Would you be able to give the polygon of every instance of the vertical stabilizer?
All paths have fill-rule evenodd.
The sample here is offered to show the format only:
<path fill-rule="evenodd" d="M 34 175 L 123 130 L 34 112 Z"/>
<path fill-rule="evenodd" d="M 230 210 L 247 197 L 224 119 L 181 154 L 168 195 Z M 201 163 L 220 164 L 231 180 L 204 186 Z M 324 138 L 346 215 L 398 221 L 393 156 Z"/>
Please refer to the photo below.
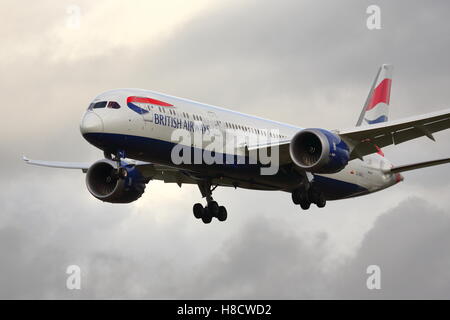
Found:
<path fill-rule="evenodd" d="M 363 109 L 357 122 L 356 126 L 374 124 L 388 121 L 390 96 L 392 79 L 393 65 L 383 64 L 379 69 L 368 95 Z"/>

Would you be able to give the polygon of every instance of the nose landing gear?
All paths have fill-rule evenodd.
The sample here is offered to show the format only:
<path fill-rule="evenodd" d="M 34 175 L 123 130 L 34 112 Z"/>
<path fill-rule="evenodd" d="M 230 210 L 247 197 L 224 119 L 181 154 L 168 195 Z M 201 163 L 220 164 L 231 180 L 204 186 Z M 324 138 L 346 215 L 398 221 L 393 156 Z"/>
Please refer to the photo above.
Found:
<path fill-rule="evenodd" d="M 125 151 L 121 150 L 117 150 L 117 151 L 113 153 L 105 150 L 104 153 L 105 158 L 111 160 L 115 161 L 117 164 L 117 168 L 115 174 L 115 176 L 121 179 L 125 179 L 128 175 L 128 171 L 122 165 L 122 159 L 125 158 Z"/>

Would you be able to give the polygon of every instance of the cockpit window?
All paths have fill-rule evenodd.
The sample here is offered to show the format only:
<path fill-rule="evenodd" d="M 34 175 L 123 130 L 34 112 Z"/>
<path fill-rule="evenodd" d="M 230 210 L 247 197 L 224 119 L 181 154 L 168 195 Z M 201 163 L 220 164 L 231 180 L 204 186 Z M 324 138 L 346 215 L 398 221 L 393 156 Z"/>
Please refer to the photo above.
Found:
<path fill-rule="evenodd" d="M 93 108 L 93 109 L 104 108 L 105 108 L 107 103 L 106 101 L 102 101 L 100 102 L 94 103 Z"/>
<path fill-rule="evenodd" d="M 120 108 L 120 106 L 117 102 L 113 101 L 109 101 L 109 104 L 108 102 L 107 108 L 118 109 Z"/>

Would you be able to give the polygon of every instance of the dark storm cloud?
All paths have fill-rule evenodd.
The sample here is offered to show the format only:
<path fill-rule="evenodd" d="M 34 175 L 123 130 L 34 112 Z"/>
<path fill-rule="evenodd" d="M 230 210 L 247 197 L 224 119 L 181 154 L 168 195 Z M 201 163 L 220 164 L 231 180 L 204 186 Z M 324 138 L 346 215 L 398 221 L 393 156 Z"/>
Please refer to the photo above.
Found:
<path fill-rule="evenodd" d="M 40 13 L 27 30 L 22 23 L 17 35 L 21 37 L 32 29 L 34 36 L 42 40 L 37 55 L 31 56 L 21 53 L 0 63 L 2 104 L 9 113 L 1 128 L 2 167 L 0 218 L 0 298 L 112 298 L 232 298 L 439 297 L 448 298 L 448 254 L 444 251 L 449 225 L 447 213 L 422 200 L 406 202 L 379 218 L 354 256 L 341 265 L 330 266 L 329 258 L 334 245 L 325 231 L 305 236 L 276 215 L 292 215 L 284 204 L 289 198 L 284 195 L 270 204 L 244 199 L 236 194 L 227 199 L 235 209 L 227 226 L 199 226 L 185 216 L 190 214 L 190 199 L 178 207 L 155 201 L 160 207 L 145 208 L 150 216 L 161 210 L 175 218 L 171 226 L 131 217 L 132 206 L 101 205 L 86 192 L 81 173 L 26 167 L 19 159 L 24 153 L 37 158 L 80 161 L 98 159 L 102 154 L 84 142 L 78 131 L 79 120 L 90 99 L 100 92 L 117 87 L 140 87 L 156 90 L 303 126 L 348 127 L 354 124 L 378 66 L 386 61 L 395 65 L 392 99 L 392 113 L 395 118 L 428 112 L 449 106 L 450 97 L 449 84 L 448 2 L 377 1 L 382 11 L 382 31 L 369 31 L 365 26 L 365 10 L 372 1 L 304 1 L 232 1 L 194 17 L 163 41 L 130 48 L 117 46 L 100 55 L 73 60 L 49 59 L 55 41 L 40 35 L 45 21 L 42 8 L 25 7 L 15 14 L 23 19 Z M 397 165 L 449 155 L 448 133 L 442 133 L 435 145 L 425 139 L 385 150 Z M 422 197 L 433 196 L 438 205 L 445 202 L 450 179 L 448 166 L 406 174 L 406 183 L 418 195 L 427 186 Z M 65 290 L 65 268 L 71 263 L 80 264 L 86 276 L 81 293 Z M 380 264 L 383 274 L 382 291 L 374 293 L 365 290 L 367 264 Z M 377 197 L 365 201 L 366 212 L 378 212 Z M 361 218 L 355 215 L 350 218 L 349 223 Z M 315 219 L 329 225 L 320 215 Z M 336 208 L 332 202 L 325 211 Z M 12 28 L 16 19 L 9 19 Z M 153 197 L 150 185 L 148 197 Z M 391 192 L 403 190 L 404 185 Z"/>

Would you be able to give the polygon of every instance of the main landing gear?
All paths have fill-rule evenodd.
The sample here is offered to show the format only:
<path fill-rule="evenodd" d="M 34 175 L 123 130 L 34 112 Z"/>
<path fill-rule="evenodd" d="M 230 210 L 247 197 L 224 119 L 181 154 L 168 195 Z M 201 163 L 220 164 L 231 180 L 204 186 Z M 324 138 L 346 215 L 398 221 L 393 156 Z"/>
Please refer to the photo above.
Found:
<path fill-rule="evenodd" d="M 216 188 L 212 188 L 210 182 L 206 181 L 198 185 L 203 197 L 205 197 L 207 201 L 207 204 L 204 208 L 203 205 L 199 203 L 194 204 L 193 209 L 193 213 L 196 219 L 201 219 L 205 224 L 209 224 L 212 220 L 213 217 L 217 218 L 221 222 L 227 220 L 227 209 L 223 206 L 219 206 L 217 202 L 212 199 L 212 193 Z"/>
<path fill-rule="evenodd" d="M 318 208 L 323 208 L 326 204 L 326 200 L 323 193 L 313 183 L 309 185 L 309 188 L 302 187 L 297 189 L 292 192 L 292 199 L 293 203 L 300 206 L 303 210 L 308 210 L 312 204 L 316 204 Z"/>

